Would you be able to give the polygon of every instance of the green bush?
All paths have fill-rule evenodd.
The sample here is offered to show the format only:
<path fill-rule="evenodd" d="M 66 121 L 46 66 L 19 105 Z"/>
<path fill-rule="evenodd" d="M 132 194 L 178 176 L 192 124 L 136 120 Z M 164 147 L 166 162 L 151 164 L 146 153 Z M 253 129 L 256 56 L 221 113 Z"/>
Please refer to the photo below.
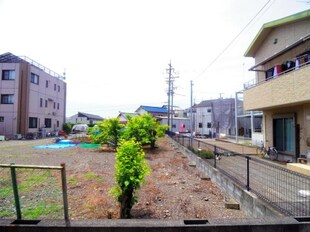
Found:
<path fill-rule="evenodd" d="M 202 150 L 200 153 L 200 155 L 202 158 L 209 159 L 214 159 L 214 152 L 212 151 Z"/>
<path fill-rule="evenodd" d="M 115 176 L 116 182 L 114 187 L 109 192 L 117 199 L 120 204 L 120 215 L 122 219 L 131 217 L 130 212 L 132 207 L 137 201 L 137 194 L 136 190 L 139 189 L 142 183 L 146 183 L 144 177 L 150 173 L 150 168 L 145 158 L 145 154 L 142 149 L 141 145 L 133 140 L 123 141 L 118 148 L 116 153 Z"/>
<path fill-rule="evenodd" d="M 63 126 L 63 130 L 66 134 L 70 134 L 73 126 L 75 124 L 71 123 L 64 123 Z"/>

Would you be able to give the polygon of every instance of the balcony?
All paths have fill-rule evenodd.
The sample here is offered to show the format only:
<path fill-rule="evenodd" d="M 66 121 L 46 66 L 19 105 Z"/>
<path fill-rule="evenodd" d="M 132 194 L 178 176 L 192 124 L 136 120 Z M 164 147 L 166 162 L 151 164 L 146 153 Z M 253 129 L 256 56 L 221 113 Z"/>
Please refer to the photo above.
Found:
<path fill-rule="evenodd" d="M 249 83 L 245 85 L 244 96 L 244 110 L 261 110 L 268 109 L 276 107 L 280 107 L 291 106 L 305 103 L 306 102 L 310 102 L 310 63 L 307 64 L 297 69 L 258 83 Z"/>

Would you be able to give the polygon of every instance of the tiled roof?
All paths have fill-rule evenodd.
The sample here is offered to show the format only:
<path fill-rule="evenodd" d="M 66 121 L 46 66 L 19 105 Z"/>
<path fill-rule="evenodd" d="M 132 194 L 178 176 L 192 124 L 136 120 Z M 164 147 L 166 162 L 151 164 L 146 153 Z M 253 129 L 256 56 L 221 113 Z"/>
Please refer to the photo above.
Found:
<path fill-rule="evenodd" d="M 141 105 L 139 108 L 141 108 L 146 111 L 152 113 L 168 113 L 168 110 L 165 108 L 160 107 L 148 106 Z"/>
<path fill-rule="evenodd" d="M 80 112 L 78 112 L 78 117 L 88 117 L 86 118 L 90 119 L 102 120 L 105 119 L 100 116 L 86 113 Z"/>
<path fill-rule="evenodd" d="M 235 101 L 235 99 L 233 98 L 222 98 L 224 99 L 219 99 L 205 100 L 201 102 L 195 106 L 194 107 L 194 108 L 205 107 L 212 107 L 214 103 L 215 104 L 220 104 L 218 105 L 229 103 L 234 103 Z"/>

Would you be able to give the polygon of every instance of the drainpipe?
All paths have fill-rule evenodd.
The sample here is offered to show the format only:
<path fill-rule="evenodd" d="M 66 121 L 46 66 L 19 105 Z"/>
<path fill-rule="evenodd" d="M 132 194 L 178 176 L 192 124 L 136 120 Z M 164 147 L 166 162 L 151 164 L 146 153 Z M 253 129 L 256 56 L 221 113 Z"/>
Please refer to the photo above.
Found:
<path fill-rule="evenodd" d="M 252 110 L 251 112 L 251 138 L 252 140 L 254 129 L 254 115 Z"/>

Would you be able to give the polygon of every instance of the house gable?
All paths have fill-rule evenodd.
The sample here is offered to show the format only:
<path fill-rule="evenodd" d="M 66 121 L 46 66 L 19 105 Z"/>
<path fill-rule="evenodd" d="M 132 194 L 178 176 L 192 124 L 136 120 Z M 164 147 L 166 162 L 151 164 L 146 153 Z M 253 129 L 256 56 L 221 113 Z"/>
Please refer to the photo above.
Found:
<path fill-rule="evenodd" d="M 301 38 L 305 33 L 305 29 L 309 33 L 309 26 L 310 14 L 310 9 L 302 12 L 286 17 L 264 24 L 244 54 L 244 56 L 249 57 L 253 57 L 257 56 L 257 52 L 260 48 L 262 46 L 267 43 L 267 37 L 276 29 L 280 27 L 282 31 L 284 27 L 287 32 L 291 32 L 286 34 L 287 37 L 283 37 L 280 39 L 284 39 L 287 41 L 284 43 L 279 43 L 282 47 L 282 49 L 278 49 L 279 51 L 283 49 L 290 44 Z M 300 24 L 304 24 L 304 25 L 302 30 L 293 30 L 296 23 Z M 277 39 L 270 42 L 275 43 L 275 44 L 279 42 L 276 33 L 274 39 Z M 305 23 L 300 23 L 301 21 L 305 21 Z M 269 51 L 272 53 L 269 55 L 273 54 L 273 51 Z"/>

